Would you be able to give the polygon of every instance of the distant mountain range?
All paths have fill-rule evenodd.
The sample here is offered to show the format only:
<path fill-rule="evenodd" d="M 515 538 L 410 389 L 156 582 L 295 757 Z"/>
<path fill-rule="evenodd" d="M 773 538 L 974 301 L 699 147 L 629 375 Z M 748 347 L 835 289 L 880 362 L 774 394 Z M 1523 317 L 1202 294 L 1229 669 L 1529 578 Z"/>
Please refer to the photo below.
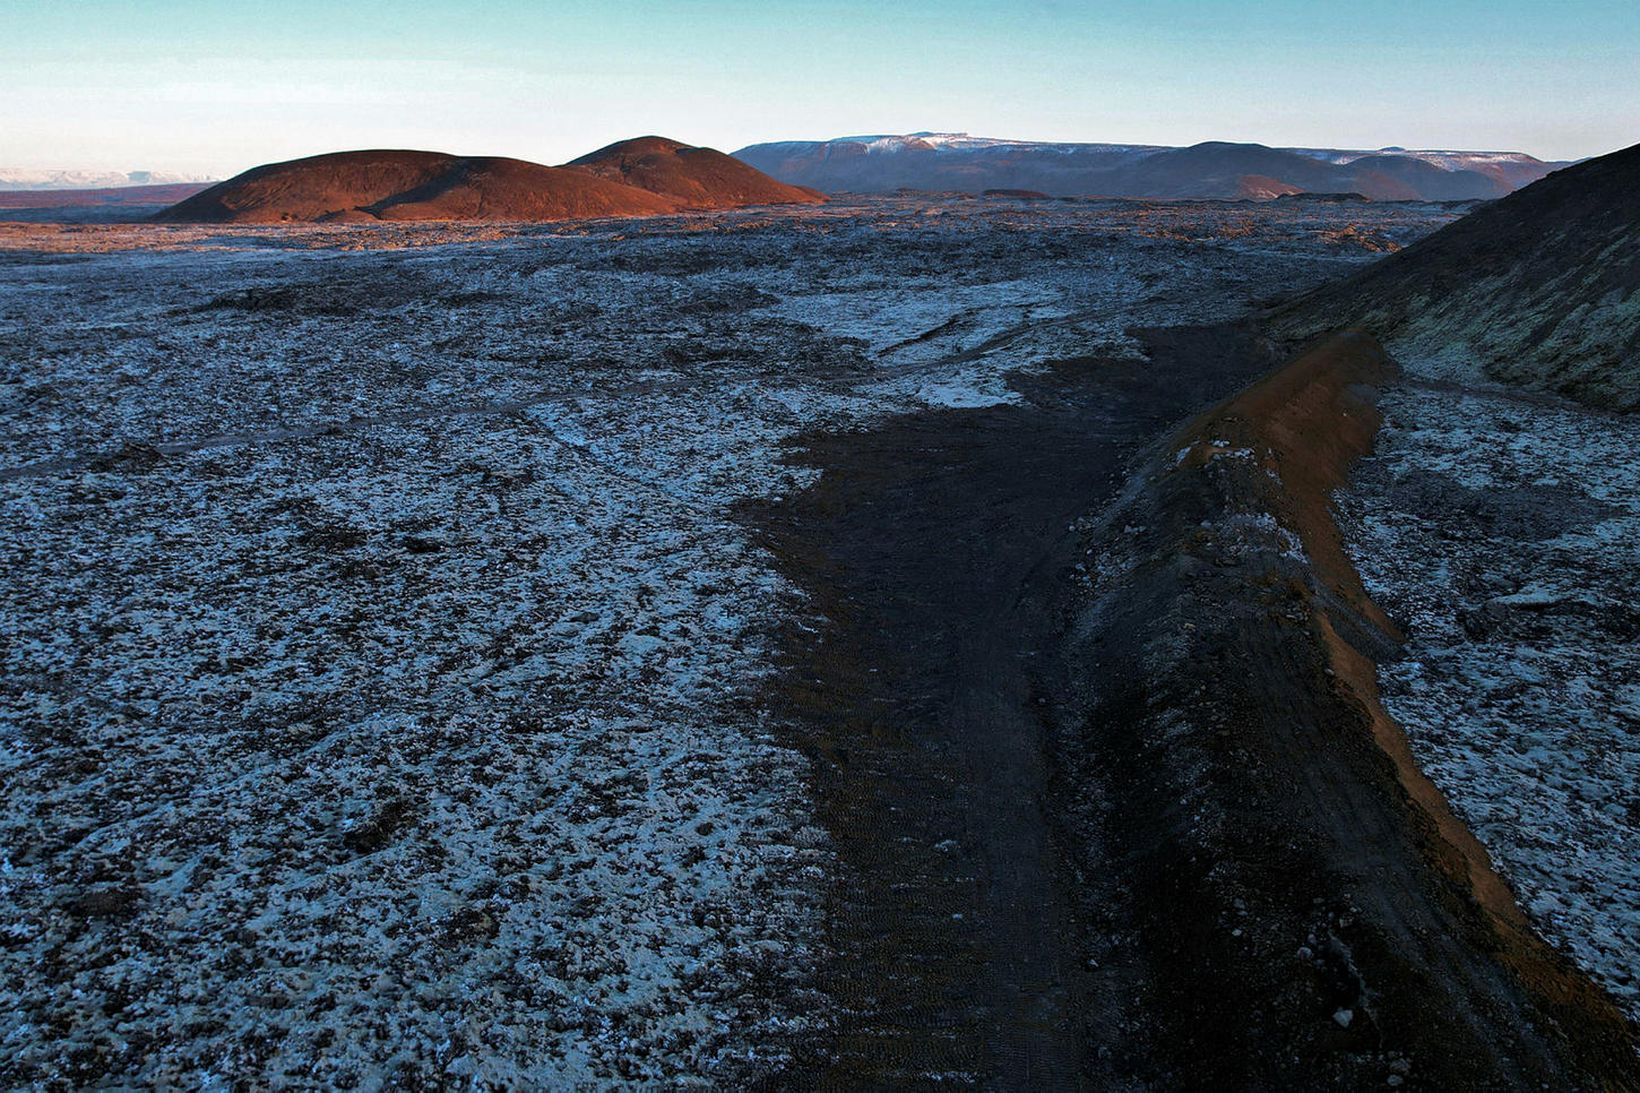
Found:
<path fill-rule="evenodd" d="M 170 205 L 190 197 L 206 188 L 205 183 L 172 183 L 155 185 L 134 185 L 89 189 L 60 189 L 0 190 L 0 210 L 35 210 L 102 209 L 111 211 Z"/>
<path fill-rule="evenodd" d="M 886 192 L 904 188 L 977 193 L 1002 189 L 1039 192 L 1053 196 L 1264 199 L 1299 193 L 1356 194 L 1375 200 L 1467 200 L 1499 198 L 1565 165 L 1514 152 L 1427 151 L 1392 148 L 1373 150 L 1273 148 L 1258 144 L 1210 142 L 1187 147 L 1117 144 L 1036 142 L 973 137 L 966 134 L 920 133 L 756 144 L 734 153 L 737 158 L 784 182 L 830 192 Z"/>
<path fill-rule="evenodd" d="M 1292 194 L 1357 194 L 1373 200 L 1475 200 L 1501 197 L 1567 164 L 1541 161 L 1525 153 L 1432 150 L 1273 148 L 1257 144 L 1212 142 L 1186 147 L 1132 144 L 1043 142 L 973 137 L 963 133 L 922 133 L 752 144 L 732 157 L 781 183 L 828 192 L 891 192 L 900 188 L 978 193 L 988 190 L 1029 191 L 1053 196 L 1266 199 Z M 211 183 L 207 176 L 175 172 L 0 168 L 0 192 L 90 190 Z M 720 163 L 715 170 L 721 182 L 729 177 Z"/>
<path fill-rule="evenodd" d="M 723 153 L 653 136 L 618 142 L 558 167 L 503 157 L 470 157 L 416 150 L 366 150 L 335 153 L 259 166 L 203 191 L 155 215 L 159 222 L 207 223 L 348 222 L 435 220 L 535 222 L 604 217 L 631 217 L 768 204 L 811 204 L 825 200 L 818 192 L 777 182 L 750 166 Z"/>
<path fill-rule="evenodd" d="M 210 176 L 174 172 L 141 170 L 124 172 L 97 170 L 0 168 L 0 191 L 63 190 L 97 190 L 123 187 L 171 185 L 213 182 Z"/>

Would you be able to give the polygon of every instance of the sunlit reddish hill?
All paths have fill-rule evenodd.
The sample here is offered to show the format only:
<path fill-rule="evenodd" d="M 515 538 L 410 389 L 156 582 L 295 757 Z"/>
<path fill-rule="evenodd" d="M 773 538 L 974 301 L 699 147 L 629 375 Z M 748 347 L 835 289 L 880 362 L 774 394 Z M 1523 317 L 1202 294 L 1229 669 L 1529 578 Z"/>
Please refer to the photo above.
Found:
<path fill-rule="evenodd" d="M 644 216 L 676 212 L 679 204 L 666 198 L 564 169 L 509 158 L 461 158 L 430 181 L 367 206 L 363 211 L 384 220 L 472 220 L 549 221 L 580 218 Z"/>
<path fill-rule="evenodd" d="M 570 162 L 566 167 L 673 198 L 692 208 L 715 208 L 769 204 L 818 203 L 826 200 L 817 190 L 781 183 L 751 166 L 714 149 L 690 146 L 663 137 L 649 136 L 618 142 Z"/>
<path fill-rule="evenodd" d="M 377 150 L 334 153 L 256 167 L 162 211 L 155 219 L 166 222 L 251 223 L 394 220 L 539 221 L 660 215 L 682 211 L 824 200 L 816 193 L 777 182 L 724 154 L 654 137 L 616 144 L 560 168 L 500 157 L 463 157 L 427 151 Z"/>
<path fill-rule="evenodd" d="M 505 158 L 456 156 L 424 151 L 376 150 L 328 154 L 258 167 L 219 184 L 158 214 L 161 221 L 255 223 L 301 221 L 370 220 L 472 220 L 533 221 L 612 216 L 640 216 L 676 212 L 678 202 L 574 171 Z"/>

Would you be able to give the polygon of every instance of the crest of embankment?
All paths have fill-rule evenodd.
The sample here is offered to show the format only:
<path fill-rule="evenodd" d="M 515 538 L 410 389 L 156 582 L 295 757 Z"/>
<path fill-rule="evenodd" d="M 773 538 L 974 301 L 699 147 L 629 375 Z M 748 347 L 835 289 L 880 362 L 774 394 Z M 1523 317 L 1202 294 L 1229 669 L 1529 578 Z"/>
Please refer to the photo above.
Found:
<path fill-rule="evenodd" d="M 1413 1076 L 1445 1089 L 1545 1083 L 1552 1088 L 1635 1086 L 1633 1032 L 1607 997 L 1535 935 L 1477 843 L 1415 764 L 1401 732 L 1377 701 L 1374 661 L 1394 654 L 1399 635 L 1365 593 L 1341 546 L 1329 499 L 1377 434 L 1374 389 L 1394 376 L 1394 365 L 1374 338 L 1352 331 L 1332 338 L 1184 427 L 1094 532 L 1093 591 L 1065 653 L 1087 690 L 1088 718 L 1057 745 L 1072 775 L 1102 782 L 1111 806 L 1082 818 L 1132 871 L 1134 925 L 1157 995 L 1148 1008 L 1162 1022 L 1176 1081 L 1235 1086 L 1402 1083 Z"/>

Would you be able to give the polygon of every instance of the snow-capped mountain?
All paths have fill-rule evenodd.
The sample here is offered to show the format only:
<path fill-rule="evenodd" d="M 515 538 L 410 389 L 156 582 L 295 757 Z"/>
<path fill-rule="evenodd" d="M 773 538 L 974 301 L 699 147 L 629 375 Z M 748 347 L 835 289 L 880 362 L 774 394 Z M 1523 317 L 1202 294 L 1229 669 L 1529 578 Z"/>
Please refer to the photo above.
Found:
<path fill-rule="evenodd" d="M 1512 152 L 1303 149 L 1280 149 L 1254 144 L 1210 142 L 1185 148 L 1113 143 L 1043 142 L 977 137 L 962 133 L 851 136 L 823 141 L 791 141 L 752 145 L 734 155 L 783 181 L 829 191 L 881 192 L 902 188 L 979 192 L 989 189 L 1033 190 L 1060 196 L 1085 195 L 1185 198 L 1265 198 L 1294 193 L 1357 193 L 1376 200 L 1460 200 L 1499 198 L 1563 165 Z"/>
<path fill-rule="evenodd" d="M 1542 161 L 1526 153 L 1490 151 L 1424 150 L 1390 147 L 1376 150 L 1351 150 L 1295 148 L 1286 150 L 1342 166 L 1370 157 L 1390 156 L 1415 159 L 1452 172 L 1470 171 L 1503 181 L 1513 190 L 1537 180 L 1550 171 L 1570 165 L 1570 161 Z"/>
<path fill-rule="evenodd" d="M 847 143 L 864 145 L 869 153 L 890 153 L 931 149 L 955 152 L 1014 150 L 1044 151 L 1071 154 L 1083 153 L 1093 150 L 1116 153 L 1139 153 L 1162 150 L 1165 146 L 1106 143 L 1068 142 L 1047 142 L 971 136 L 966 133 L 938 133 L 925 131 L 910 134 L 857 136 L 837 138 L 826 143 L 836 144 Z M 787 142 L 796 145 L 809 144 L 814 142 Z"/>
<path fill-rule="evenodd" d="M 210 176 L 166 171 L 135 170 L 126 172 L 90 169 L 48 169 L 0 167 L 0 190 L 100 189 L 131 186 L 168 185 L 214 181 Z"/>

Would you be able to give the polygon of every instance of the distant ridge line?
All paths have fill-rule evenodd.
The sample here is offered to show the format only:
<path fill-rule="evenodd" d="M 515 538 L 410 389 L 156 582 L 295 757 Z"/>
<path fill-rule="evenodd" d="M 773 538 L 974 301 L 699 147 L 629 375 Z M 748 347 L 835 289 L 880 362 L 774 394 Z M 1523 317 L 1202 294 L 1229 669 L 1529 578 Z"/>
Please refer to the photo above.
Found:
<path fill-rule="evenodd" d="M 1384 149 L 1277 148 L 1255 143 L 1212 141 L 1186 146 L 1021 140 L 924 131 L 918 133 L 851 136 L 819 141 L 785 141 L 750 145 L 734 156 L 782 181 L 828 192 L 888 192 L 907 188 L 939 191 L 1032 190 L 1054 195 L 1180 199 L 1268 199 L 1296 193 L 1359 194 L 1370 200 L 1458 201 L 1495 200 L 1567 164 L 1543 161 L 1521 152 Z"/>

